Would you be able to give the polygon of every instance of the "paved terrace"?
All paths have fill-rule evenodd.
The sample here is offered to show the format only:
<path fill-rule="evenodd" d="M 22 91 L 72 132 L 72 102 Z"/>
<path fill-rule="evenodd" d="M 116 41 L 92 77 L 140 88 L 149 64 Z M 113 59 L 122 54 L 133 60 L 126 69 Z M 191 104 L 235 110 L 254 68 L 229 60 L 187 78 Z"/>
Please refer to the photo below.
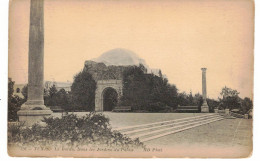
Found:
<path fill-rule="evenodd" d="M 164 149 L 165 153 L 158 153 L 157 156 L 164 155 L 165 158 L 166 152 L 170 150 L 171 154 L 177 157 L 218 157 L 216 158 L 227 157 L 235 158 L 238 157 L 245 157 L 249 156 L 252 150 L 252 120 L 242 119 L 225 119 L 218 121 L 214 122 L 204 125 L 183 131 L 165 136 L 152 140 L 145 142 L 146 146 L 153 148 Z M 104 114 L 110 118 L 110 122 L 113 128 L 119 128 L 129 126 L 145 124 L 177 119 L 200 116 L 205 115 L 205 113 L 119 113 L 105 112 Z M 82 116 L 86 114 L 86 112 L 75 112 L 78 116 Z M 54 113 L 53 116 L 62 116 L 58 113 Z"/>

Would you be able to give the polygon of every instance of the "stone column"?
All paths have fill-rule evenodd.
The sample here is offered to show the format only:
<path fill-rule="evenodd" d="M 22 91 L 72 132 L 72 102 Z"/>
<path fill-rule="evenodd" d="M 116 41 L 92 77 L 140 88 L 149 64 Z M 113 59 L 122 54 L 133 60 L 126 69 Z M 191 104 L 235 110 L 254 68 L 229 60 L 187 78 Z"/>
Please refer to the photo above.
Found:
<path fill-rule="evenodd" d="M 17 113 L 19 117 L 19 121 L 23 121 L 27 125 L 29 126 L 37 122 L 40 122 L 43 116 L 47 116 L 51 115 L 52 111 L 44 105 L 44 101 L 43 97 L 44 91 L 44 0 L 31 0 L 30 5 L 30 18 L 29 41 L 29 52 L 28 75 L 28 96 L 27 101 L 21 106 L 21 110 Z"/>
<path fill-rule="evenodd" d="M 207 99 L 207 95 L 206 80 L 206 72 L 207 68 L 201 68 L 202 72 L 202 89 L 203 103 L 201 107 L 201 112 L 207 113 L 209 112 L 209 108 L 206 100 Z"/>

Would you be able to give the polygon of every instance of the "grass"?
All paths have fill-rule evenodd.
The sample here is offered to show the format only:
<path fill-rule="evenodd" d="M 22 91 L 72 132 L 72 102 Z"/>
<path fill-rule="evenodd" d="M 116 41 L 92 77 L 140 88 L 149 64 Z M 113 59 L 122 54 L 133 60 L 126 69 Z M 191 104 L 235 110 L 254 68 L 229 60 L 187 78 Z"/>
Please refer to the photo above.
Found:
<path fill-rule="evenodd" d="M 199 156 L 202 157 L 229 157 L 233 158 L 240 157 L 248 157 L 252 151 L 252 120 L 242 119 L 226 119 L 219 121 L 208 124 L 191 129 L 172 135 L 170 135 L 153 140 L 144 143 L 148 146 L 152 147 L 157 146 L 166 147 L 169 149 L 181 149 L 184 151 L 179 151 L 178 155 L 185 154 L 186 156 L 195 157 Z"/>

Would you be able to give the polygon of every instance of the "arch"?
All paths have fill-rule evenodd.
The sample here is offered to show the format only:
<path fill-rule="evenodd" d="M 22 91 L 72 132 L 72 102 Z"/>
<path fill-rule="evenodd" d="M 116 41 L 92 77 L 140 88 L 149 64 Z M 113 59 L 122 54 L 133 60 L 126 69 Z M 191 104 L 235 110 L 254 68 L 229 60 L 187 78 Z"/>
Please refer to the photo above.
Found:
<path fill-rule="evenodd" d="M 117 97 L 118 102 L 119 101 L 122 94 L 122 80 L 98 80 L 97 83 L 97 88 L 95 94 L 95 111 L 104 111 L 104 105 L 103 95 L 106 91 L 107 90 L 112 88 L 113 89 L 116 91 L 118 99 Z"/>
<path fill-rule="evenodd" d="M 104 89 L 101 95 L 101 102 L 103 107 L 103 111 L 112 111 L 115 107 L 115 106 L 118 102 L 118 94 L 116 90 L 117 89 L 115 89 L 111 87 L 108 87 Z"/>

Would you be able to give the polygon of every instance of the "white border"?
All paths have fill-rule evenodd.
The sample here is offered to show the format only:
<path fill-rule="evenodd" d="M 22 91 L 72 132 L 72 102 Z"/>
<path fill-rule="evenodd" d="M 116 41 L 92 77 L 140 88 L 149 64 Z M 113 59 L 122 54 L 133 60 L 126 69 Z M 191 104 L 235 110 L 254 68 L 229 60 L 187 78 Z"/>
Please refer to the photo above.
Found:
<path fill-rule="evenodd" d="M 0 125 L 0 160 L 32 160 L 37 159 L 35 158 L 13 158 L 8 156 L 7 151 L 7 96 L 8 60 L 8 7 L 9 3 L 8 0 L 0 0 L 0 100 L 0 120 L 1 118 Z M 260 129 L 259 125 L 260 121 L 260 90 L 260 59 L 259 52 L 260 54 L 260 18 L 259 20 L 260 14 L 260 1 L 256 0 L 255 5 L 256 10 L 255 19 L 256 19 L 255 26 L 255 74 L 254 81 L 255 79 L 254 89 L 254 95 L 255 93 L 254 102 L 254 149 L 253 156 L 245 160 L 260 160 L 260 152 L 259 154 L 260 148 L 259 149 L 260 141 Z M 39 160 L 54 160 L 54 158 L 37 158 Z M 69 160 L 73 158 L 55 158 L 55 160 Z M 219 160 L 223 161 L 228 159 L 214 159 Z M 100 160 L 108 160 L 106 159 L 97 159 Z M 130 160 L 137 160 L 135 159 L 127 159 Z M 98 160 L 96 159 L 89 159 L 92 160 Z M 161 160 L 160 158 L 155 160 Z M 111 159 L 114 160 L 119 160 L 117 159 Z M 198 160 L 203 160 L 201 159 L 195 159 Z M 79 159 L 82 160 L 84 159 Z M 181 159 L 176 159 L 179 160 Z"/>

